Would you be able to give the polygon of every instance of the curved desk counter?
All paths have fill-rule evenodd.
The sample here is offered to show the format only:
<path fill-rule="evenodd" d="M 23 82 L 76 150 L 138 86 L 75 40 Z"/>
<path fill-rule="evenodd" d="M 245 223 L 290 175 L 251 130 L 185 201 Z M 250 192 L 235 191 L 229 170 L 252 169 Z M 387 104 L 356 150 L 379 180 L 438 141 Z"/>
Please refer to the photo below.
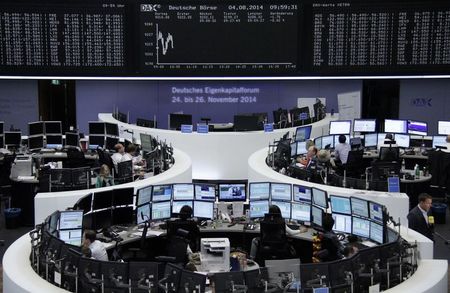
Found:
<path fill-rule="evenodd" d="M 118 188 L 134 187 L 135 191 L 140 188 L 145 186 L 152 185 L 170 183 L 192 183 L 192 163 L 190 157 L 183 152 L 177 149 L 174 149 L 174 155 L 175 162 L 173 166 L 164 172 L 157 175 L 141 180 L 116 186 L 92 189 L 77 190 L 73 191 L 38 193 L 35 197 L 35 223 L 42 223 L 46 217 L 56 210 L 65 210 L 67 207 L 72 206 L 82 197 L 94 191 L 98 192 L 111 189 Z"/>
<path fill-rule="evenodd" d="M 291 128 L 277 129 L 272 132 L 257 131 L 243 132 L 211 132 L 207 134 L 200 134 L 195 132 L 189 133 L 182 133 L 178 131 L 150 128 L 142 127 L 121 122 L 113 118 L 111 113 L 100 113 L 98 117 L 100 121 L 114 123 L 118 124 L 121 131 L 126 130 L 132 132 L 134 138 L 140 141 L 140 133 L 148 134 L 154 136 L 183 151 L 192 159 L 192 178 L 199 179 L 242 179 L 247 177 L 246 162 L 251 154 L 275 141 L 280 139 L 286 132 L 295 133 L 296 127 Z M 330 121 L 338 119 L 338 115 L 333 116 L 327 115 L 325 118 L 312 124 L 311 137 L 316 137 L 328 134 Z"/>

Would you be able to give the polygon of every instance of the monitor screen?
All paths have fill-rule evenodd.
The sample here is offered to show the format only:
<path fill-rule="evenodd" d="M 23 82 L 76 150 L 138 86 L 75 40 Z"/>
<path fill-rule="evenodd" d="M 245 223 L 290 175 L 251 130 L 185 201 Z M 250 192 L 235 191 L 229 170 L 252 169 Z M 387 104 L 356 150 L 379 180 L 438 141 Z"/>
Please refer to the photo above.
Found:
<path fill-rule="evenodd" d="M 4 122 L 2 121 L 0 121 L 0 134 L 1 136 L 4 132 Z"/>
<path fill-rule="evenodd" d="M 162 201 L 164 202 L 160 202 L 152 203 L 151 215 L 151 219 L 154 220 L 158 220 L 167 219 L 171 217 L 171 202 L 169 201 Z"/>
<path fill-rule="evenodd" d="M 334 223 L 333 230 L 339 232 L 351 234 L 352 232 L 352 217 L 349 215 L 336 214 L 332 214 L 333 220 L 334 218 Z"/>
<path fill-rule="evenodd" d="M 381 222 L 382 224 L 383 220 L 383 206 L 380 204 L 373 202 L 369 202 L 369 211 L 370 219 L 372 219 L 374 221 Z"/>
<path fill-rule="evenodd" d="M 59 231 L 59 239 L 70 245 L 79 246 L 81 246 L 82 242 L 82 229 L 71 229 L 69 230 L 63 230 Z"/>
<path fill-rule="evenodd" d="M 258 116 L 247 115 L 243 114 L 245 115 L 234 115 L 233 123 L 235 132 L 236 131 L 252 131 L 261 130 L 264 124 L 260 122 L 260 120 Z"/>
<path fill-rule="evenodd" d="M 269 201 L 265 200 L 261 200 L 263 201 L 251 201 L 249 204 L 249 217 L 252 218 L 264 218 L 265 214 L 269 212 Z"/>
<path fill-rule="evenodd" d="M 45 133 L 48 134 L 62 134 L 62 129 L 61 122 L 59 121 L 45 121 Z"/>
<path fill-rule="evenodd" d="M 351 203 L 352 215 L 355 215 L 367 218 L 369 217 L 368 204 L 369 203 L 365 200 L 353 197 L 351 197 Z"/>
<path fill-rule="evenodd" d="M 312 223 L 318 226 L 322 226 L 323 214 L 323 209 L 319 207 L 312 205 L 311 208 Z"/>
<path fill-rule="evenodd" d="M 108 135 L 115 136 L 119 136 L 119 130 L 118 125 L 114 123 L 110 123 L 106 122 L 105 125 L 106 134 Z"/>
<path fill-rule="evenodd" d="M 291 205 L 291 218 L 292 220 L 296 220 L 302 222 L 310 222 L 311 220 L 311 206 L 309 203 L 299 202 L 293 202 Z"/>
<path fill-rule="evenodd" d="M 77 133 L 66 132 L 65 135 L 65 145 L 68 146 L 73 146 L 77 147 L 79 146 L 79 142 L 80 138 L 79 139 L 79 134 Z"/>
<path fill-rule="evenodd" d="M 63 140 L 62 135 L 48 135 L 47 133 L 46 138 L 46 148 L 53 149 L 62 148 L 63 142 Z"/>
<path fill-rule="evenodd" d="M 291 203 L 289 202 L 280 201 L 276 201 L 272 200 L 270 204 L 275 205 L 279 207 L 281 211 L 282 217 L 285 219 L 290 219 L 291 217 Z"/>
<path fill-rule="evenodd" d="M 334 136 L 332 135 L 328 135 L 330 136 L 323 136 L 322 139 L 322 149 L 329 148 L 334 148 Z"/>
<path fill-rule="evenodd" d="M 301 141 L 303 142 L 297 142 L 296 147 L 296 155 L 302 155 L 307 153 L 306 145 L 306 141 Z"/>
<path fill-rule="evenodd" d="M 173 200 L 193 200 L 194 198 L 194 188 L 193 184 L 173 184 Z"/>
<path fill-rule="evenodd" d="M 351 215 L 350 197 L 344 197 L 332 195 L 330 195 L 330 197 L 331 209 L 332 213 L 337 213 L 342 214 Z"/>
<path fill-rule="evenodd" d="M 171 113 L 170 115 L 169 113 L 170 129 L 175 130 L 177 130 L 181 128 L 181 125 L 185 124 L 186 125 L 192 125 L 192 115 L 188 114 L 179 114 Z"/>
<path fill-rule="evenodd" d="M 386 137 L 386 134 L 388 133 L 378 133 L 377 141 L 377 145 L 383 145 L 385 141 Z M 395 136 L 392 137 L 395 138 Z"/>
<path fill-rule="evenodd" d="M 104 135 L 105 133 L 105 123 L 103 122 L 88 122 L 89 128 L 89 135 L 93 134 L 98 135 Z"/>
<path fill-rule="evenodd" d="M 4 145 L 9 146 L 20 146 L 21 144 L 21 132 L 17 131 L 18 132 L 11 132 L 8 131 L 4 132 Z"/>
<path fill-rule="evenodd" d="M 28 135 L 30 136 L 39 135 L 43 135 L 44 133 L 44 122 L 40 121 L 38 122 L 34 122 L 28 123 Z"/>
<path fill-rule="evenodd" d="M 438 121 L 438 135 L 450 135 L 450 121 Z"/>
<path fill-rule="evenodd" d="M 370 222 L 369 220 L 357 217 L 352 217 L 352 234 L 362 237 L 367 238 L 371 237 L 370 236 Z"/>
<path fill-rule="evenodd" d="M 114 150 L 114 146 L 119 143 L 119 139 L 118 137 L 114 137 L 106 136 L 106 139 L 104 148 L 108 150 Z"/>
<path fill-rule="evenodd" d="M 428 132 L 428 127 L 426 122 L 410 120 L 408 120 L 407 129 L 408 134 L 426 136 Z"/>
<path fill-rule="evenodd" d="M 109 208 L 112 206 L 113 190 L 109 190 L 105 191 L 99 192 L 94 193 L 93 206 L 93 210 L 97 210 L 102 209 Z"/>
<path fill-rule="evenodd" d="M 339 143 L 339 136 L 341 135 L 335 135 L 334 138 L 334 146 L 336 147 Z M 349 135 L 345 135 L 346 139 L 345 143 L 346 141 L 346 143 L 350 143 L 350 137 Z"/>
<path fill-rule="evenodd" d="M 200 200 L 215 201 L 216 193 L 216 185 L 210 184 L 203 184 L 199 183 L 194 185 L 195 187 L 195 198 L 196 200 Z"/>
<path fill-rule="evenodd" d="M 408 134 L 396 134 L 395 137 L 396 145 L 397 143 L 398 147 L 405 148 L 409 148 L 410 146 L 410 135 Z"/>
<path fill-rule="evenodd" d="M 389 133 L 407 133 L 407 121 L 405 120 L 399 120 L 389 119 L 385 119 L 384 122 L 384 132 Z"/>
<path fill-rule="evenodd" d="M 378 143 L 378 134 L 376 133 L 373 133 L 369 134 L 365 134 L 364 137 L 364 147 L 376 147 Z"/>
<path fill-rule="evenodd" d="M 105 136 L 101 135 L 90 135 L 89 138 L 89 149 L 94 150 L 95 150 L 99 147 L 104 147 L 105 141 Z"/>
<path fill-rule="evenodd" d="M 81 210 L 77 210 L 75 211 L 61 211 L 60 213 L 59 228 L 60 230 L 69 229 L 81 229 L 82 227 L 83 215 L 83 211 Z"/>
<path fill-rule="evenodd" d="M 133 204 L 134 190 L 133 186 L 129 188 L 115 188 L 113 191 L 113 206 L 120 206 L 129 205 Z"/>
<path fill-rule="evenodd" d="M 136 223 L 139 224 L 143 223 L 151 219 L 150 210 L 150 203 L 148 203 L 141 206 L 137 207 L 136 218 Z"/>
<path fill-rule="evenodd" d="M 330 121 L 329 132 L 330 135 L 349 134 L 350 134 L 351 130 L 351 120 L 344 120 L 340 121 Z"/>
<path fill-rule="evenodd" d="M 312 192 L 310 187 L 303 186 L 294 184 L 293 187 L 293 200 L 299 202 L 301 201 L 308 202 L 310 203 L 312 198 Z"/>
<path fill-rule="evenodd" d="M 305 141 L 309 139 L 311 134 L 312 126 L 310 125 L 308 126 L 299 127 L 296 129 L 295 140 L 296 141 Z"/>
<path fill-rule="evenodd" d="M 383 225 L 375 222 L 370 221 L 370 239 L 380 244 L 384 243 L 384 233 Z"/>
<path fill-rule="evenodd" d="M 367 133 L 368 132 L 375 132 L 376 130 L 376 119 L 354 119 L 353 130 L 355 132 Z"/>
<path fill-rule="evenodd" d="M 186 206 L 191 206 L 189 207 L 193 208 L 193 201 L 175 201 L 175 199 L 172 203 L 172 214 L 179 214 L 182 207 L 188 205 Z"/>
<path fill-rule="evenodd" d="M 137 206 L 148 203 L 151 201 L 152 190 L 152 186 L 149 186 L 141 188 L 137 191 Z"/>
<path fill-rule="evenodd" d="M 447 145 L 446 140 L 446 136 L 433 136 L 432 143 L 432 147 L 435 148 L 438 146 L 446 147 Z"/>
<path fill-rule="evenodd" d="M 317 149 L 320 149 L 318 150 L 322 149 L 322 137 L 319 137 L 314 139 L 314 143 Z"/>
<path fill-rule="evenodd" d="M 155 185 L 154 187 L 153 185 L 152 196 L 152 200 L 153 202 L 164 201 L 170 201 L 172 198 L 172 185 Z"/>
<path fill-rule="evenodd" d="M 41 135 L 37 136 L 29 136 L 28 139 L 28 146 L 29 150 L 38 150 L 44 148 L 44 137 Z"/>
<path fill-rule="evenodd" d="M 297 144 L 298 143 L 294 142 L 290 144 L 291 150 L 291 157 L 295 157 L 297 153 Z"/>
<path fill-rule="evenodd" d="M 271 183 L 271 199 L 277 201 L 291 201 L 292 199 L 291 184 L 279 183 Z"/>
<path fill-rule="evenodd" d="M 141 133 L 140 136 L 142 150 L 146 152 L 150 152 L 153 150 L 152 143 L 152 138 L 150 135 Z"/>
<path fill-rule="evenodd" d="M 326 191 L 321 190 L 316 188 L 312 188 L 312 203 L 326 209 L 327 207 L 328 209 L 328 204 L 327 195 Z"/>
<path fill-rule="evenodd" d="M 219 201 L 245 201 L 246 199 L 246 184 L 242 183 L 238 183 L 240 184 L 219 184 Z"/>
<path fill-rule="evenodd" d="M 267 200 L 269 199 L 270 191 L 270 183 L 266 182 L 262 182 L 264 183 L 250 183 L 249 188 L 249 197 L 250 201 L 255 200 Z"/>
<path fill-rule="evenodd" d="M 208 201 L 194 201 L 194 209 L 193 213 L 194 217 L 198 218 L 213 219 L 214 217 L 214 202 Z"/>

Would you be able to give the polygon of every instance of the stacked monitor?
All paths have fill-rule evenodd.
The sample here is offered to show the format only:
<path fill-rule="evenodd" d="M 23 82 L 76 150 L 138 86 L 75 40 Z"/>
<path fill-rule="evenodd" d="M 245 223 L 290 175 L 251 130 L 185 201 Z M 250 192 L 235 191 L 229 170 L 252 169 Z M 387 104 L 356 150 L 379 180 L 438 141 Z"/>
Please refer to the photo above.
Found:
<path fill-rule="evenodd" d="M 402 134 L 407 133 L 407 120 L 386 119 L 385 119 L 384 122 L 384 131 L 387 133 L 398 133 Z"/>
<path fill-rule="evenodd" d="M 38 150 L 44 148 L 48 148 L 53 149 L 62 148 L 63 144 L 62 129 L 62 125 L 60 121 L 39 121 L 28 123 L 28 147 L 31 151 Z"/>
<path fill-rule="evenodd" d="M 299 142 L 308 140 L 310 138 L 312 127 L 310 124 L 309 126 L 307 126 L 297 127 L 295 135 L 295 141 Z"/>
<path fill-rule="evenodd" d="M 82 242 L 83 213 L 83 210 L 74 210 L 72 211 L 61 211 L 59 215 L 59 222 L 58 233 L 59 239 L 63 240 L 65 243 L 76 246 L 80 246 Z"/>
<path fill-rule="evenodd" d="M 350 134 L 351 130 L 351 125 L 352 121 L 350 120 L 340 120 L 342 121 L 336 120 L 338 121 L 330 121 L 329 132 L 330 136 L 331 135 Z"/>
<path fill-rule="evenodd" d="M 410 134 L 415 135 L 426 136 L 428 133 L 428 126 L 426 122 L 420 121 L 408 120 L 407 125 L 407 133 Z"/>
<path fill-rule="evenodd" d="M 88 123 L 89 125 L 89 149 L 94 150 L 99 147 L 108 149 L 112 150 L 119 141 L 119 130 L 118 125 L 114 123 L 92 121 Z"/>
<path fill-rule="evenodd" d="M 371 133 L 376 132 L 376 119 L 354 119 L 353 124 L 353 130 L 354 132 L 365 133 Z"/>
<path fill-rule="evenodd" d="M 438 135 L 450 135 L 450 121 L 438 121 Z"/>

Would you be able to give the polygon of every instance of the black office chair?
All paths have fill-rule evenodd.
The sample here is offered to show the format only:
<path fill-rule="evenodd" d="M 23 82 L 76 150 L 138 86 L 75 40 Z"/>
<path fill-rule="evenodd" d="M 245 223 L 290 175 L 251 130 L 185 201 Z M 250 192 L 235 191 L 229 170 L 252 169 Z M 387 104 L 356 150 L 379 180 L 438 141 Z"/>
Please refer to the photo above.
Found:
<path fill-rule="evenodd" d="M 199 236 L 200 232 L 197 223 L 193 220 L 184 220 L 178 219 L 176 220 L 169 220 L 166 222 L 167 226 L 167 238 L 169 239 L 173 237 L 176 237 L 179 229 L 183 230 L 188 231 L 187 240 L 190 247 L 193 252 L 198 252 L 200 244 L 199 243 L 200 238 Z"/>
<path fill-rule="evenodd" d="M 67 156 L 67 160 L 63 162 L 63 167 L 66 168 L 75 168 L 84 167 L 86 166 L 86 162 L 84 154 L 80 149 L 76 148 L 67 148 L 66 152 Z"/>
<path fill-rule="evenodd" d="M 109 154 L 104 152 L 103 150 L 99 148 L 98 150 L 97 148 L 98 160 L 100 166 L 104 164 L 108 166 L 111 171 L 111 174 L 113 174 L 114 166 L 113 160 Z"/>
<path fill-rule="evenodd" d="M 134 181 L 133 180 L 133 167 L 132 160 L 127 161 L 121 162 L 117 164 L 117 175 L 115 178 L 115 184 L 120 184 L 130 182 Z"/>
<path fill-rule="evenodd" d="M 347 162 L 341 166 L 342 171 L 340 172 L 343 176 L 343 170 L 347 171 L 346 172 L 346 176 L 349 177 L 353 177 L 357 178 L 364 174 L 363 154 L 363 150 L 350 150 L 348 154 Z"/>
<path fill-rule="evenodd" d="M 399 161 L 399 156 L 400 156 L 398 147 L 381 147 L 380 150 L 379 159 L 382 161 L 392 162 L 395 161 Z"/>

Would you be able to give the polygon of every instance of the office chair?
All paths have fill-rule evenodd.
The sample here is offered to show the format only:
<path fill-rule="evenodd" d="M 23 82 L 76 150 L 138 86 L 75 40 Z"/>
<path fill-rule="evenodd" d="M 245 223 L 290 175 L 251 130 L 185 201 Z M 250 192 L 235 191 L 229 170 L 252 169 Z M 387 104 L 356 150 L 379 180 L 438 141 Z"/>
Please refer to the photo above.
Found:
<path fill-rule="evenodd" d="M 184 220 L 179 219 L 175 220 L 169 220 L 166 222 L 167 226 L 167 238 L 169 239 L 173 237 L 176 237 L 179 229 L 183 230 L 188 231 L 187 240 L 190 247 L 193 252 L 197 252 L 200 246 L 199 239 L 200 239 L 199 234 L 199 230 L 198 226 L 196 222 L 192 220 Z"/>
<path fill-rule="evenodd" d="M 120 184 L 130 182 L 134 181 L 133 180 L 133 167 L 132 160 L 127 161 L 121 162 L 117 164 L 117 177 L 115 178 L 115 182 L 116 184 Z"/>
<path fill-rule="evenodd" d="M 382 161 L 392 162 L 393 161 L 399 161 L 399 156 L 400 156 L 398 147 L 381 147 L 380 150 L 379 159 Z"/>
<path fill-rule="evenodd" d="M 67 160 L 63 162 L 63 167 L 66 168 L 77 168 L 86 166 L 86 162 L 84 154 L 80 149 L 76 148 L 67 148 L 66 155 L 67 153 Z"/>
<path fill-rule="evenodd" d="M 347 162 L 339 167 L 339 174 L 342 175 L 344 170 L 346 171 L 346 176 L 349 177 L 353 177 L 357 178 L 364 174 L 363 154 L 364 150 L 351 150 L 348 154 Z"/>
<path fill-rule="evenodd" d="M 98 148 L 97 151 L 98 157 L 98 161 L 100 166 L 104 164 L 108 166 L 111 172 L 111 174 L 113 174 L 114 166 L 114 164 L 111 157 L 108 153 L 105 153 L 103 149 Z"/>

